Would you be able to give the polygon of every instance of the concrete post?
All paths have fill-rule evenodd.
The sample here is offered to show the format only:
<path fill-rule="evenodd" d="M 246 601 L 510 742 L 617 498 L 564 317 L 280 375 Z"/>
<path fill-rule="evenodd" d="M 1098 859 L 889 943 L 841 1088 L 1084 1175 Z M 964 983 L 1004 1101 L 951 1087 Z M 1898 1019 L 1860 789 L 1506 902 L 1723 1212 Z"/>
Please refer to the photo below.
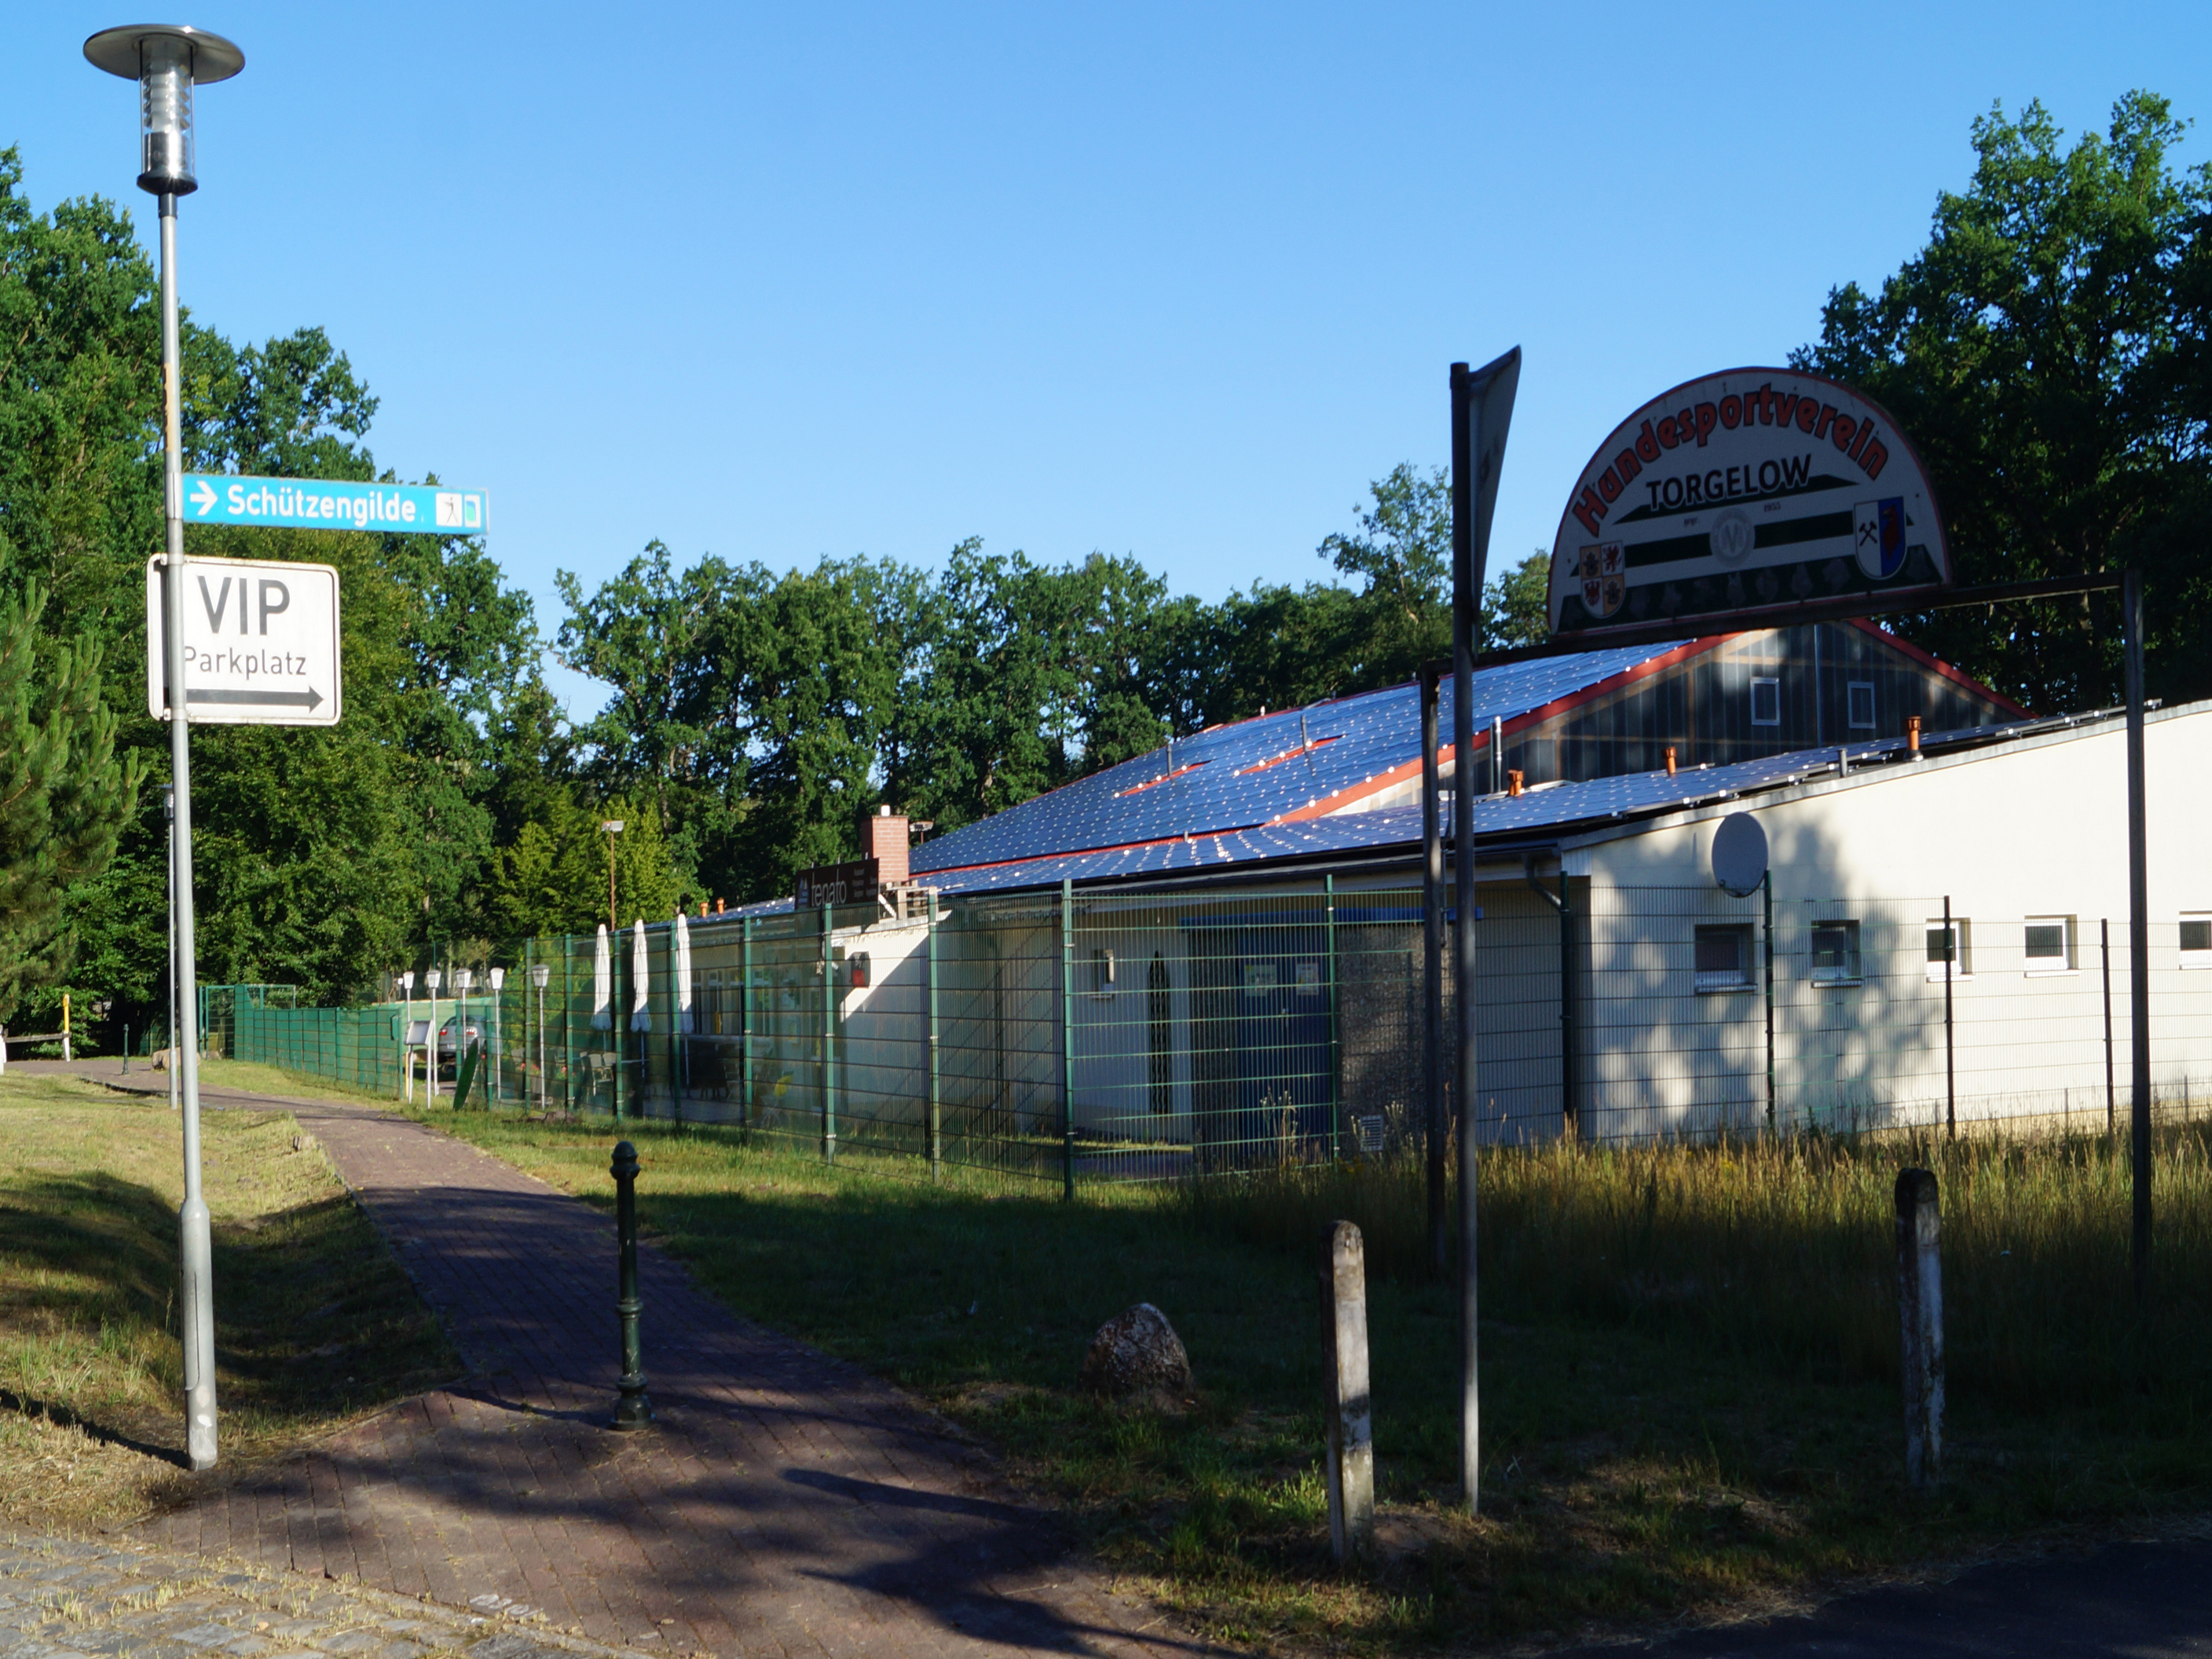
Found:
<path fill-rule="evenodd" d="M 1944 1395 L 1944 1371 L 1938 1183 L 1934 1174 L 1922 1169 L 1900 1171 L 1895 1183 L 1895 1220 L 1901 1329 L 1907 1479 L 1916 1489 L 1933 1484 L 1940 1471 Z"/>
<path fill-rule="evenodd" d="M 1362 1234 L 1356 1224 L 1339 1220 L 1325 1234 L 1322 1270 L 1325 1356 L 1326 1469 L 1332 1557 L 1340 1566 L 1370 1558 L 1374 1541 L 1374 1480 L 1369 1358 Z"/>

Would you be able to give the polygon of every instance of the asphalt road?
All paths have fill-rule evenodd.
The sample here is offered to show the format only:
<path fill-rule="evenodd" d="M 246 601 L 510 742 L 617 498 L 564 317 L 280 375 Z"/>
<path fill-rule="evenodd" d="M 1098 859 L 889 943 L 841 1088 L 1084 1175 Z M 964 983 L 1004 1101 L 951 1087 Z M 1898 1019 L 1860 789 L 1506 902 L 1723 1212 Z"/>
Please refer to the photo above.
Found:
<path fill-rule="evenodd" d="M 2212 1659 L 2212 1542 L 2112 1545 L 2086 1558 L 2045 1559 L 1979 1567 L 1938 1587 L 1877 1590 L 1844 1597 L 1808 1616 L 1692 1632 L 1641 1644 L 1580 1650 L 1589 1655 L 1650 1652 L 1674 1659 L 1765 1659 L 1816 1655 L 1826 1659 L 2072 1659 L 2078 1656 L 2126 1656 L 2126 1659 Z"/>

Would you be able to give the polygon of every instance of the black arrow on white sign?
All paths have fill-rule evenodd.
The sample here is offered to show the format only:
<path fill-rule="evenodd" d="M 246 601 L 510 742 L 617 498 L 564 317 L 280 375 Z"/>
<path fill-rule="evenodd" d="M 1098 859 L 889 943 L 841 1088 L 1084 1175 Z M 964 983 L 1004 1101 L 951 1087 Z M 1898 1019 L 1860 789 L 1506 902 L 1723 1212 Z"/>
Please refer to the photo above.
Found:
<path fill-rule="evenodd" d="M 187 702 L 193 703 L 266 707 L 296 706 L 313 709 L 324 700 L 319 691 L 313 689 L 304 691 L 266 691 L 250 690 L 216 690 L 190 689 L 187 693 Z"/>

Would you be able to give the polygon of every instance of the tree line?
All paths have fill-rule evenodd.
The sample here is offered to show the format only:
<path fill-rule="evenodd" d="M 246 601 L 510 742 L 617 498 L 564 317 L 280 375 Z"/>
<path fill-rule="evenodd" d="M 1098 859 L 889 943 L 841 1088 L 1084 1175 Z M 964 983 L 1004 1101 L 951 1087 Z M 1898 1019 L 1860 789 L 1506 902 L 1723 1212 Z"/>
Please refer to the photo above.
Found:
<path fill-rule="evenodd" d="M 311 998 L 345 999 L 449 941 L 468 955 L 604 918 L 611 851 L 622 915 L 660 916 L 706 896 L 742 901 L 787 891 L 795 869 L 851 854 L 855 815 L 884 802 L 946 830 L 1220 721 L 1402 681 L 1449 647 L 1449 501 L 1443 473 L 1405 463 L 1374 482 L 1346 528 L 1321 540 L 1317 578 L 1195 599 L 1127 555 L 1051 565 L 964 541 L 931 566 L 861 556 L 796 569 L 706 554 L 685 562 L 658 541 L 596 586 L 559 575 L 562 615 L 550 630 L 478 543 L 354 532 L 188 527 L 193 553 L 332 562 L 345 585 L 346 720 L 331 730 L 198 727 L 192 749 L 203 979 L 296 984 Z M 1929 244 L 1874 291 L 1839 285 L 1794 363 L 1862 386 L 1891 408 L 1931 466 L 1963 581 L 2143 568 L 2150 581 L 2152 692 L 2172 699 L 2212 695 L 2212 596 L 2199 555 L 2212 507 L 2212 174 L 2174 162 L 2183 129 L 2160 99 L 2131 94 L 2105 131 L 2067 142 L 2039 106 L 1978 120 L 1969 187 L 1939 198 Z M 140 1025 L 163 1003 L 166 732 L 143 708 L 143 565 L 161 546 L 158 314 L 153 270 L 118 206 L 95 198 L 33 210 L 14 150 L 0 152 L 0 1021 L 35 1025 L 65 988 Z M 359 481 L 381 477 L 366 441 L 378 403 L 320 329 L 241 346 L 185 319 L 183 430 L 189 468 Z M 2091 600 L 1895 619 L 1896 629 L 2033 708 L 2081 708 L 2118 696 L 2118 627 L 2110 606 Z M 1540 638 L 1547 564 L 1541 551 L 1504 568 L 1484 597 L 1486 643 Z M 604 708 L 572 720 L 545 687 L 546 653 L 611 688 Z"/>

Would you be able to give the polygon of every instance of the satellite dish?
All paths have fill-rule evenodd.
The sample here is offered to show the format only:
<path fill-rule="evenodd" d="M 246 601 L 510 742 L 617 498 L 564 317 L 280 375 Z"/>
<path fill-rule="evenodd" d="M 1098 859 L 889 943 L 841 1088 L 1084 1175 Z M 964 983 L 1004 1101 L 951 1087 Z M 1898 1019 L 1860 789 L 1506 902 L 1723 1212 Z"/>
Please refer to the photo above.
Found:
<path fill-rule="evenodd" d="M 1747 896 L 1759 890 L 1767 872 L 1769 864 L 1768 839 L 1758 818 L 1747 812 L 1732 813 L 1721 822 L 1712 842 L 1711 860 L 1714 880 L 1720 888 L 1735 896 Z"/>

